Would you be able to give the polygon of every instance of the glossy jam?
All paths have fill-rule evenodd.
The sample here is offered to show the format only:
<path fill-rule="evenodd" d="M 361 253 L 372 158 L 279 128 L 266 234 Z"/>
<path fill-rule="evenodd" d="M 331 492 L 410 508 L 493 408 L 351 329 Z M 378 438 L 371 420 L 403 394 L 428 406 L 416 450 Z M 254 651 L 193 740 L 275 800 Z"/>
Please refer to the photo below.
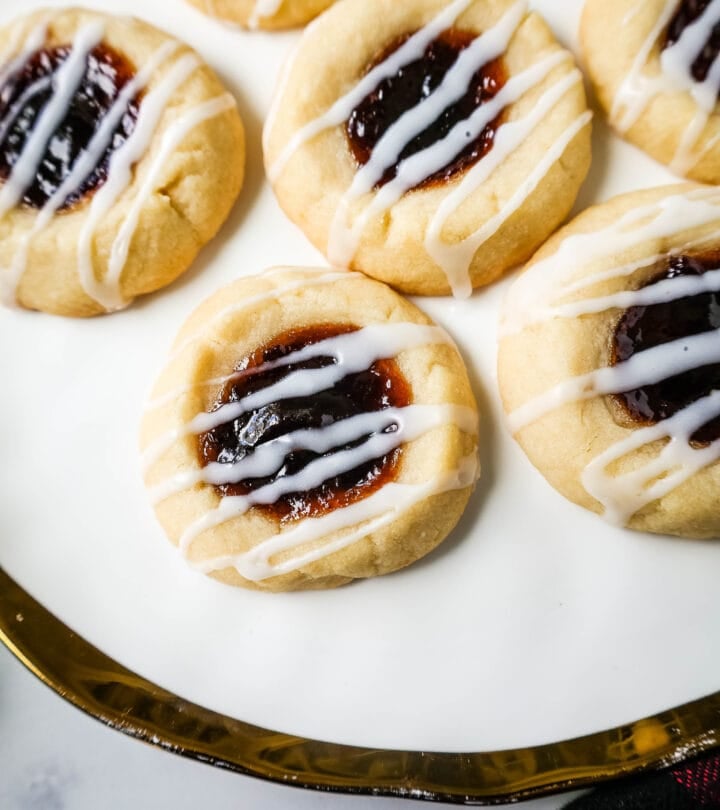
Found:
<path fill-rule="evenodd" d="M 660 304 L 632 307 L 625 311 L 618 324 L 613 338 L 612 351 L 612 364 L 629 359 L 636 353 L 674 340 L 720 329 L 720 293 L 704 293 L 698 295 Z M 638 425 L 650 425 L 669 417 L 720 387 L 720 363 L 695 369 L 669 378 L 657 384 L 646 386 L 611 397 L 620 408 L 625 421 Z M 682 256 L 671 258 L 664 269 L 647 284 L 679 276 L 697 275 L 720 268 L 720 250 L 698 256 Z M 693 443 L 701 445 L 720 438 L 720 419 L 716 419 L 701 427 L 692 437 Z"/>
<path fill-rule="evenodd" d="M 376 144 L 392 124 L 427 97 L 437 88 L 462 51 L 472 43 L 476 35 L 451 28 L 429 45 L 422 58 L 402 67 L 396 75 L 383 81 L 352 113 L 346 124 L 346 132 L 353 154 L 360 165 L 367 163 Z M 504 85 L 506 78 L 502 60 L 496 59 L 483 66 L 474 76 L 466 93 L 459 101 L 447 108 L 437 120 L 409 143 L 402 152 L 398 162 L 387 170 L 378 185 L 383 185 L 395 177 L 399 163 L 445 137 L 455 125 L 469 117 L 484 102 L 492 98 Z M 483 157 L 490 150 L 502 116 L 498 116 L 453 160 L 442 169 L 430 176 L 417 187 L 440 183 L 460 173 Z M 403 37 L 395 42 L 374 60 L 368 70 L 383 61 L 406 41 L 408 37 Z"/>
<path fill-rule="evenodd" d="M 664 47 L 668 47 L 678 40 L 687 26 L 694 22 L 705 11 L 711 0 L 684 0 L 678 4 L 678 8 L 667 29 Z M 699 83 L 705 80 L 712 64 L 720 51 L 720 22 L 713 27 L 709 38 L 692 63 L 691 70 L 693 76 Z"/>
<path fill-rule="evenodd" d="M 93 135 L 125 84 L 134 76 L 134 69 L 127 59 L 108 46 L 98 45 L 88 56 L 84 76 L 63 119 L 50 139 L 33 182 L 24 192 L 22 199 L 25 204 L 37 208 L 42 207 L 68 176 L 79 153 L 87 147 Z M 69 45 L 36 51 L 18 71 L 11 75 L 0 89 L 0 178 L 7 179 L 23 151 L 37 120 L 53 93 L 53 76 L 72 51 Z M 129 105 L 116 130 L 109 146 L 99 158 L 94 169 L 77 190 L 73 191 L 64 202 L 62 208 L 68 208 L 99 187 L 106 180 L 111 154 L 127 139 L 134 128 L 139 110 L 140 98 L 136 97 Z"/>
<path fill-rule="evenodd" d="M 201 463 L 233 463 L 251 454 L 255 447 L 277 437 L 299 429 L 320 428 L 357 414 L 408 405 L 411 401 L 411 389 L 394 360 L 380 360 L 362 372 L 347 375 L 332 388 L 313 395 L 284 399 L 252 411 L 199 437 Z M 348 505 L 368 496 L 393 479 L 401 450 L 397 450 L 325 482 L 314 490 L 286 495 L 270 506 L 259 507 L 266 513 L 283 520 L 318 516 Z M 253 372 L 258 366 L 320 341 L 356 329 L 330 324 L 287 332 L 239 363 L 236 369 L 241 375 L 226 384 L 214 407 L 239 400 L 278 381 L 294 371 L 325 367 L 334 363 L 334 357 L 323 356 L 270 370 Z M 216 487 L 224 495 L 245 495 L 262 486 L 299 471 L 319 456 L 312 451 L 295 451 L 286 456 L 283 466 L 271 477 L 244 480 L 235 484 Z M 336 447 L 325 455 L 362 444 L 365 438 L 352 444 Z"/>

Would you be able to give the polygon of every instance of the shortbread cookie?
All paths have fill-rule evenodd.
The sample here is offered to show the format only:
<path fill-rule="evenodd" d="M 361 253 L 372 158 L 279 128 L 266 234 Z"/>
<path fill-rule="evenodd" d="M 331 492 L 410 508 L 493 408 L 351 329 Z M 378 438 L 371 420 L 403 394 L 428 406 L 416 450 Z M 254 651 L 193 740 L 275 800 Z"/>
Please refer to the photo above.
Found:
<path fill-rule="evenodd" d="M 188 0 L 191 4 L 211 16 L 252 29 L 273 30 L 291 28 L 303 25 L 315 17 L 332 4 L 336 0 Z"/>
<path fill-rule="evenodd" d="M 683 185 L 633 192 L 587 210 L 545 244 L 511 289 L 504 310 L 499 358 L 499 382 L 511 429 L 534 465 L 566 497 L 615 523 L 635 529 L 698 538 L 720 536 L 720 512 L 717 506 L 720 480 L 720 191 L 716 188 Z"/>
<path fill-rule="evenodd" d="M 521 2 L 499 0 L 345 0 L 325 13 L 304 35 L 281 80 L 264 135 L 266 167 L 281 206 L 334 265 L 360 270 L 407 293 L 469 295 L 473 287 L 487 284 L 530 255 L 567 215 L 590 163 L 590 124 L 581 77 L 570 54 L 558 45 L 544 21 Z"/>
<path fill-rule="evenodd" d="M 596 93 L 612 124 L 619 133 L 678 174 L 709 183 L 720 183 L 720 118 L 716 108 L 720 84 L 717 57 L 720 52 L 720 6 L 705 0 L 586 0 L 580 28 L 583 52 Z"/>
<path fill-rule="evenodd" d="M 477 411 L 462 361 L 448 334 L 407 301 L 382 284 L 347 271 L 277 268 L 256 277 L 243 278 L 214 295 L 191 316 L 178 336 L 170 361 L 157 383 L 141 429 L 147 482 L 161 525 L 193 566 L 228 583 L 272 591 L 335 587 L 354 579 L 384 574 L 409 565 L 439 544 L 458 521 L 477 478 Z"/>
<path fill-rule="evenodd" d="M 136 296 L 159 289 L 181 274 L 224 221 L 242 185 L 244 162 L 243 129 L 233 97 L 225 91 L 213 73 L 192 50 L 142 21 L 76 9 L 61 11 L 47 10 L 19 19 L 0 31 L 0 291 L 5 303 L 70 316 L 87 316 L 122 308 Z"/>

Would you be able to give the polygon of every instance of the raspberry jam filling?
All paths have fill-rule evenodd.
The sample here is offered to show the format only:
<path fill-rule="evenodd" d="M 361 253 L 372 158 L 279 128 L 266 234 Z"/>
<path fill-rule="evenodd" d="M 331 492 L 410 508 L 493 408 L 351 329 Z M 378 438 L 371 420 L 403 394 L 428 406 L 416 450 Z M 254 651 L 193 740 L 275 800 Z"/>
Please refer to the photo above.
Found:
<path fill-rule="evenodd" d="M 627 360 L 638 352 L 672 341 L 720 329 L 720 293 L 702 293 L 665 303 L 632 307 L 626 310 L 617 325 L 613 339 L 611 359 L 613 364 Z M 701 398 L 720 388 L 720 363 L 703 366 L 668 378 L 658 383 L 615 395 L 611 399 L 619 406 L 624 422 L 642 426 L 651 425 L 672 416 Z M 644 286 L 680 276 L 695 276 L 720 268 L 720 250 L 694 256 L 683 255 L 671 258 L 664 269 Z M 691 437 L 694 445 L 704 445 L 720 438 L 720 418 L 716 418 L 699 428 Z"/>
<path fill-rule="evenodd" d="M 248 411 L 236 419 L 199 436 L 199 454 L 201 463 L 233 464 L 249 456 L 262 444 L 297 430 L 325 428 L 341 420 L 360 414 L 409 405 L 412 399 L 410 387 L 395 360 L 378 360 L 363 372 L 347 374 L 332 387 L 309 396 L 300 394 Z M 354 327 L 329 324 L 288 331 L 240 361 L 232 378 L 227 382 L 216 400 L 215 409 L 225 404 L 237 402 L 301 370 L 325 368 L 337 362 L 334 357 L 317 355 L 296 363 L 255 371 L 259 367 L 323 340 L 355 331 Z M 327 480 L 315 489 L 283 495 L 274 504 L 258 507 L 266 514 L 282 521 L 319 516 L 363 499 L 394 479 L 402 449 L 398 448 L 389 453 Z M 334 447 L 322 455 L 309 450 L 292 450 L 286 454 L 280 468 L 270 477 L 248 479 L 215 487 L 225 496 L 246 495 L 262 487 L 299 472 L 314 460 L 362 445 L 369 437 L 365 436 L 349 444 Z M 391 425 L 385 432 L 396 430 L 398 425 Z"/>
<path fill-rule="evenodd" d="M 40 209 L 68 177 L 80 153 L 87 148 L 92 138 L 123 88 L 134 75 L 134 68 L 124 56 L 102 43 L 88 53 L 85 72 L 63 118 L 49 139 L 34 179 L 24 190 L 22 200 L 26 205 Z M 53 82 L 55 74 L 71 53 L 70 45 L 35 51 L 17 72 L 10 74 L 0 89 L 0 178 L 6 181 L 21 156 L 39 118 L 54 92 Z M 110 157 L 129 137 L 135 126 L 139 110 L 140 99 L 137 95 L 127 106 L 104 151 L 98 155 L 93 169 L 78 187 L 67 196 L 60 209 L 67 209 L 101 186 L 107 179 Z"/>
<path fill-rule="evenodd" d="M 438 87 L 463 50 L 473 42 L 475 34 L 451 28 L 429 45 L 421 58 L 404 66 L 393 76 L 384 80 L 352 112 L 346 124 L 346 134 L 354 156 L 360 166 L 367 163 L 375 146 L 389 128 L 405 113 L 418 105 Z M 388 169 L 376 187 L 380 187 L 394 178 L 402 161 L 442 139 L 459 123 L 469 118 L 479 106 L 497 94 L 506 81 L 505 70 L 501 59 L 496 59 L 482 66 L 474 75 L 464 96 L 446 109 L 434 122 L 406 145 L 396 164 Z M 496 131 L 501 122 L 502 114 L 486 126 L 479 136 L 445 166 L 414 187 L 420 188 L 444 182 L 462 172 L 478 161 L 491 149 Z M 395 41 L 368 67 L 368 71 L 385 60 L 410 37 L 406 36 Z"/>
<path fill-rule="evenodd" d="M 710 4 L 710 0 L 682 0 L 668 27 L 665 38 L 664 47 L 669 47 L 677 42 L 685 29 L 699 18 Z M 720 50 L 720 22 L 713 27 L 709 37 L 695 58 L 690 68 L 693 78 L 700 83 L 707 78 L 710 69 Z"/>

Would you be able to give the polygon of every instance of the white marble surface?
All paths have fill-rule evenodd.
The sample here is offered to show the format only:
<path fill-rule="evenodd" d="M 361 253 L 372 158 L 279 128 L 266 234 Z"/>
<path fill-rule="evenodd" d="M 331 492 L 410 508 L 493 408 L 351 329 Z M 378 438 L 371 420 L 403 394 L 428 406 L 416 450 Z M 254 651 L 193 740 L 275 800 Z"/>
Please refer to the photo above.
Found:
<path fill-rule="evenodd" d="M 0 644 L 0 809 L 11 810 L 124 810 L 131 808 L 190 810 L 205 807 L 215 810 L 255 810 L 308 809 L 357 810 L 428 810 L 436 805 L 420 802 L 323 794 L 270 784 L 193 762 L 133 740 L 105 727 L 68 704 L 37 680 Z M 559 810 L 571 796 L 527 802 L 522 810 Z"/>

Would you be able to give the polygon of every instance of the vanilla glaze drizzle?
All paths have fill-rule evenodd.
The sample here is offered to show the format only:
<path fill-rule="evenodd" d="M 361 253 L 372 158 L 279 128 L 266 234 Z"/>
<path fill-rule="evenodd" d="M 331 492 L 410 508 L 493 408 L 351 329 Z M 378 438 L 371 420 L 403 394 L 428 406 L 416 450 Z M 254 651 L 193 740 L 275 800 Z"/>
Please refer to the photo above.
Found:
<path fill-rule="evenodd" d="M 186 490 L 199 487 L 214 487 L 251 478 L 271 476 L 282 468 L 288 453 L 302 449 L 324 454 L 338 447 L 346 448 L 318 457 L 293 474 L 272 478 L 268 483 L 244 495 L 218 496 L 218 503 L 188 525 L 179 540 L 180 551 L 190 559 L 193 542 L 206 531 L 246 514 L 253 506 L 274 503 L 285 494 L 312 490 L 326 481 L 407 444 L 438 427 L 451 424 L 472 435 L 478 429 L 475 409 L 454 404 L 415 404 L 365 412 L 316 428 L 295 430 L 258 445 L 254 452 L 234 463 L 212 463 L 179 470 L 150 488 L 154 504 Z M 401 322 L 374 324 L 312 343 L 253 369 L 257 374 L 321 357 L 335 360 L 331 365 L 293 370 L 275 382 L 235 401 L 219 405 L 215 410 L 200 413 L 155 439 L 143 452 L 144 467 L 149 471 L 176 442 L 232 422 L 241 415 L 270 403 L 326 391 L 348 375 L 369 368 L 375 361 L 392 358 L 413 348 L 451 341 L 440 327 Z M 191 564 L 206 572 L 233 566 L 247 580 L 258 581 L 292 571 L 343 548 L 377 530 L 426 497 L 474 484 L 478 469 L 476 454 L 469 455 L 456 468 L 420 483 L 390 482 L 363 499 L 319 517 L 306 517 L 277 528 L 277 533 L 245 552 Z M 331 285 L 341 278 L 347 280 L 348 273 L 302 271 L 297 281 L 273 286 L 265 295 L 276 298 L 283 289 L 297 290 L 305 283 Z M 224 377 L 207 380 L 171 392 L 161 391 L 151 403 L 151 408 L 173 406 L 172 396 L 182 397 L 194 388 L 217 384 L 220 388 L 243 372 L 234 372 Z M 228 317 L 264 299 L 262 293 L 217 314 L 215 320 Z M 171 362 L 181 360 L 183 351 L 193 347 L 197 338 L 193 334 L 179 345 Z"/>
<path fill-rule="evenodd" d="M 228 93 L 192 106 L 177 117 L 164 132 L 158 149 L 133 199 L 112 246 L 107 268 L 103 276 L 99 277 L 93 258 L 95 232 L 117 200 L 132 183 L 134 166 L 148 152 L 168 103 L 180 86 L 201 64 L 195 54 L 185 54 L 175 61 L 156 85 L 143 97 L 135 127 L 129 138 L 111 155 L 106 182 L 94 194 L 78 239 L 77 271 L 84 292 L 108 311 L 120 309 L 130 303 L 121 294 L 120 281 L 142 206 L 152 193 L 163 166 L 188 133 L 202 122 L 234 106 L 234 100 Z M 157 71 L 173 57 L 179 45 L 169 42 L 159 47 L 126 85 L 97 127 L 87 147 L 79 153 L 67 178 L 37 213 L 32 227 L 20 240 L 8 266 L 0 269 L 0 300 L 9 305 L 16 303 L 16 291 L 25 271 L 33 240 L 52 220 L 67 198 L 92 173 L 111 142 L 115 128 L 134 97 L 148 86 Z M 85 71 L 88 52 L 102 41 L 105 26 L 100 22 L 92 22 L 80 28 L 74 38 L 70 54 L 53 78 L 54 94 L 40 115 L 20 157 L 0 190 L 0 219 L 17 205 L 27 185 L 32 181 L 47 144 L 67 111 Z M 46 40 L 48 27 L 52 18 L 48 15 L 22 38 L 17 36 L 3 56 L 6 65 L 0 72 L 0 82 L 20 69 Z"/>
<path fill-rule="evenodd" d="M 698 276 L 664 277 L 636 290 L 626 290 L 610 294 L 592 295 L 591 288 L 596 283 L 630 276 L 634 272 L 668 258 L 713 248 L 720 240 L 720 191 L 700 187 L 636 207 L 600 230 L 574 234 L 562 241 L 557 251 L 530 266 L 511 289 L 504 309 L 502 331 L 507 336 L 533 325 L 558 318 L 573 318 L 612 310 L 670 302 L 707 292 L 720 291 L 720 267 Z M 701 447 L 693 447 L 690 440 L 696 430 L 720 415 L 720 392 L 713 391 L 653 425 L 627 430 L 626 436 L 598 455 L 586 466 L 581 478 L 585 490 L 601 504 L 606 520 L 624 526 L 640 509 L 676 488 L 701 469 L 720 459 L 720 439 Z M 635 353 L 630 359 L 564 380 L 525 402 L 510 413 L 507 419 L 513 434 L 542 418 L 545 414 L 567 404 L 609 394 L 618 394 L 669 379 L 689 370 L 720 362 L 720 329 L 672 340 Z M 662 240 L 715 223 L 714 229 L 705 235 L 689 239 L 669 252 L 591 272 L 584 269 L 598 261 L 640 246 L 648 240 Z M 607 468 L 615 462 L 658 441 L 661 449 L 642 457 L 642 463 L 631 471 L 612 476 Z M 588 291 L 586 296 L 577 300 L 577 292 Z"/>
<path fill-rule="evenodd" d="M 689 24 L 675 42 L 669 43 L 660 53 L 660 75 L 648 75 L 645 69 L 647 64 L 678 8 L 678 0 L 665 0 L 660 14 L 639 49 L 628 72 L 616 92 L 610 113 L 611 121 L 621 133 L 625 133 L 634 125 L 656 95 L 671 91 L 685 91 L 691 95 L 697 106 L 695 114 L 683 133 L 670 165 L 670 169 L 684 176 L 717 144 L 717 138 L 711 140 L 699 151 L 696 146 L 715 108 L 720 90 L 720 59 L 715 58 L 704 80 L 697 82 L 692 71 L 693 63 L 710 38 L 714 27 L 720 22 L 720 0 L 712 0 L 696 20 Z M 623 21 L 623 25 L 629 24 L 644 5 L 644 0 L 639 0 Z"/>
<path fill-rule="evenodd" d="M 483 66 L 503 54 L 527 13 L 525 0 L 517 0 L 495 24 L 480 35 L 461 53 L 437 89 L 393 123 L 374 147 L 370 160 L 356 171 L 352 183 L 339 202 L 331 225 L 327 249 L 328 258 L 335 266 L 350 266 L 368 222 L 391 209 L 406 193 L 449 163 L 500 113 L 546 79 L 553 69 L 570 59 L 569 54 L 555 53 L 544 57 L 509 80 L 495 97 L 481 105 L 470 117 L 459 122 L 443 139 L 401 161 L 394 179 L 373 193 L 373 187 L 409 144 L 446 109 L 465 94 L 474 74 Z M 574 137 L 590 121 L 590 112 L 583 113 L 565 129 L 545 153 L 531 175 L 490 221 L 458 244 L 449 244 L 441 237 L 444 226 L 459 207 L 526 138 L 546 118 L 562 97 L 582 80 L 576 68 L 565 75 L 540 97 L 531 112 L 521 119 L 499 124 L 492 149 L 452 188 L 433 217 L 425 235 L 426 251 L 442 270 L 455 297 L 471 295 L 470 265 L 476 252 L 488 241 L 524 202 L 556 162 Z M 355 107 L 384 80 L 395 75 L 399 69 L 421 58 L 429 44 L 452 25 L 476 0 L 455 0 L 371 70 L 323 114 L 305 125 L 291 137 L 267 171 L 271 180 L 277 180 L 297 149 L 320 133 L 346 121 Z M 265 128 L 266 145 L 276 112 L 273 108 Z M 276 98 L 280 98 L 291 67 L 288 63 Z"/>
<path fill-rule="evenodd" d="M 254 29 L 259 27 L 263 18 L 269 18 L 274 16 L 279 10 L 283 0 L 255 0 L 252 12 L 248 23 L 249 27 Z"/>

